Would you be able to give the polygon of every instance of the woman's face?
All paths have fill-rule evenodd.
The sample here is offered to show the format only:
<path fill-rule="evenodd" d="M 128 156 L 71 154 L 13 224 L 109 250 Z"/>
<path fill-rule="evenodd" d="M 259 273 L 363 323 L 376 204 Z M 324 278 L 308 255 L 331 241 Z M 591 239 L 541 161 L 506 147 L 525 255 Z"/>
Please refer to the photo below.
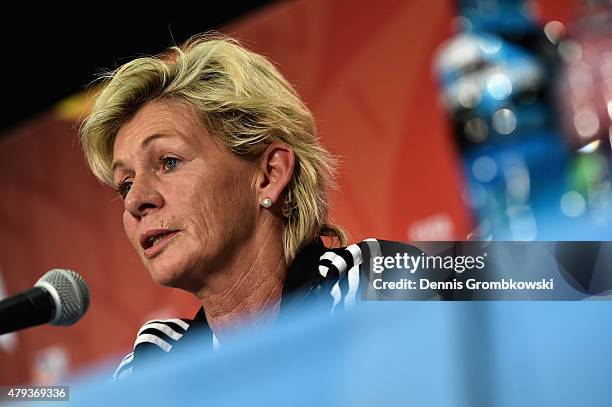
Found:
<path fill-rule="evenodd" d="M 178 101 L 149 102 L 139 110 L 132 119 L 119 129 L 114 145 L 114 180 L 125 206 L 123 221 L 126 234 L 155 281 L 160 284 L 193 291 L 200 289 L 202 276 L 234 261 L 238 250 L 249 238 L 254 230 L 257 202 L 254 190 L 255 180 L 255 166 L 220 147 L 214 142 L 193 110 Z"/>

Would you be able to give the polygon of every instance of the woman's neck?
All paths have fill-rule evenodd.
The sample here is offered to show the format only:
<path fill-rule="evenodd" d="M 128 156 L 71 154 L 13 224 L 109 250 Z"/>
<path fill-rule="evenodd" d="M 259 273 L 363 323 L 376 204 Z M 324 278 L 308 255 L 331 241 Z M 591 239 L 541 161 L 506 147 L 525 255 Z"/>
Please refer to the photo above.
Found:
<path fill-rule="evenodd" d="M 203 305 L 208 323 L 215 334 L 220 341 L 230 336 L 232 332 L 241 328 L 266 326 L 274 323 L 278 316 L 287 271 L 280 229 L 277 234 L 269 232 L 278 228 L 261 228 L 262 232 L 256 233 L 250 241 L 240 248 L 239 252 L 223 270 L 216 270 L 207 283 L 196 295 Z"/>

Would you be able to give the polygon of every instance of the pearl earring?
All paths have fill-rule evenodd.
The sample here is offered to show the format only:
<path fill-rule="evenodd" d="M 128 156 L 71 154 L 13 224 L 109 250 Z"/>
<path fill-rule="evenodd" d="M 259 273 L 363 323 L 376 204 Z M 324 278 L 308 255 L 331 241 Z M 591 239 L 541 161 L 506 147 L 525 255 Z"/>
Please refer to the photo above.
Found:
<path fill-rule="evenodd" d="M 265 208 L 269 208 L 271 207 L 273 202 L 272 201 L 270 198 L 267 197 L 262 200 L 261 205 L 262 206 Z"/>

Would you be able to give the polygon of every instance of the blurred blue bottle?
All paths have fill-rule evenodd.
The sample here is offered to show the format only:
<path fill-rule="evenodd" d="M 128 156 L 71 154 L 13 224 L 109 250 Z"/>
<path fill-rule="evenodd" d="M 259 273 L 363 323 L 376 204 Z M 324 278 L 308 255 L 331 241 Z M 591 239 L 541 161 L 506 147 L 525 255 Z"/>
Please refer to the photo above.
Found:
<path fill-rule="evenodd" d="M 556 80 L 560 63 L 558 48 L 561 32 L 547 32 L 537 24 L 526 1 L 508 0 L 458 0 L 457 34 L 441 47 L 436 58 L 436 70 L 442 90 L 442 98 L 452 124 L 454 136 L 461 155 L 465 180 L 464 198 L 473 211 L 478 226 L 468 238 L 486 240 L 566 240 L 581 239 L 576 233 L 580 224 L 584 233 L 583 238 L 589 238 L 589 230 L 577 216 L 568 216 L 562 204 L 575 179 L 572 175 L 574 155 L 566 137 L 561 131 L 556 99 Z M 572 202 L 574 212 L 581 210 Z"/>

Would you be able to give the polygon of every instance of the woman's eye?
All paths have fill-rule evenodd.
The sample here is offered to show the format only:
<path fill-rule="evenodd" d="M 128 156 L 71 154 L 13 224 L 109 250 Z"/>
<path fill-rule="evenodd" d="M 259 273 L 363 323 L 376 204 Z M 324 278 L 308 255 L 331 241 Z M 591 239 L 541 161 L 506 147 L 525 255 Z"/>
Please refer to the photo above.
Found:
<path fill-rule="evenodd" d="M 123 200 L 125 200 L 127 195 L 131 188 L 133 182 L 129 182 L 125 181 L 127 182 L 123 182 L 117 187 L 116 192 L 120 195 Z"/>
<path fill-rule="evenodd" d="M 180 163 L 180 159 L 173 157 L 162 157 L 161 162 L 162 160 L 164 170 L 168 171 L 172 171 L 176 169 Z"/>

